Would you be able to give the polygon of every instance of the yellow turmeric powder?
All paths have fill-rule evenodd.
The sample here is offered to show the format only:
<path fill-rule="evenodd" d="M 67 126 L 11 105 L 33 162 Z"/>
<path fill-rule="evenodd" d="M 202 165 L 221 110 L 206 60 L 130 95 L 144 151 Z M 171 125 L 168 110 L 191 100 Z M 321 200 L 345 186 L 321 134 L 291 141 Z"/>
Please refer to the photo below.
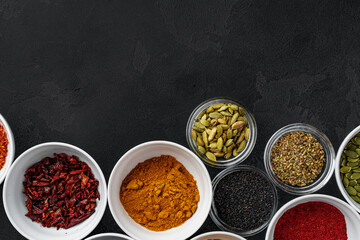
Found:
<path fill-rule="evenodd" d="M 120 191 L 120 201 L 131 218 L 138 223 L 150 230 L 155 231 L 164 231 L 178 226 L 182 224 L 193 215 L 197 208 L 199 197 L 199 192 L 195 181 L 192 175 L 188 172 L 184 166 L 173 157 L 169 155 L 162 155 L 159 157 L 155 157 L 138 164 L 127 176 L 122 183 Z"/>

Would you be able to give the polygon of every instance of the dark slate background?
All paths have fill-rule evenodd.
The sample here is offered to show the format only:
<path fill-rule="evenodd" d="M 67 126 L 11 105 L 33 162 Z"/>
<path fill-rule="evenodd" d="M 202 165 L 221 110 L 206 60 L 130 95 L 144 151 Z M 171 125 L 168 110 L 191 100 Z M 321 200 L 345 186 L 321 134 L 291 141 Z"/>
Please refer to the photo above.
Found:
<path fill-rule="evenodd" d="M 262 155 L 267 141 L 274 132 L 285 125 L 296 122 L 308 123 L 320 129 L 331 139 L 336 151 L 346 134 L 359 124 L 360 90 L 359 76 L 360 54 L 360 3 L 356 0 L 309 1 L 231 0 L 204 0 L 192 1 L 159 0 L 97 1 L 87 0 L 77 1 L 45 0 L 37 1 L 15 0 L 0 0 L 0 111 L 12 127 L 16 142 L 16 157 L 27 149 L 37 144 L 50 141 L 60 141 L 73 144 L 85 150 L 97 160 L 107 180 L 115 163 L 126 151 L 140 143 L 159 139 L 173 141 L 187 146 L 185 138 L 185 124 L 192 110 L 204 100 L 217 96 L 227 96 L 238 100 L 254 114 L 258 125 L 258 140 L 253 152 L 245 163 L 264 169 Z M 21 235 L 12 227 L 6 216 L 0 200 L 0 239 L 21 239 Z M 103 219 L 92 234 L 107 232 L 122 232 L 107 209 Z M 334 178 L 319 192 L 333 195 L 342 199 Z M 218 229 L 209 217 L 196 234 Z M 279 207 L 295 197 L 279 190 Z M 264 239 L 264 231 L 250 238 L 250 240 Z M 208 167 L 211 177 L 215 176 L 220 170 Z"/>

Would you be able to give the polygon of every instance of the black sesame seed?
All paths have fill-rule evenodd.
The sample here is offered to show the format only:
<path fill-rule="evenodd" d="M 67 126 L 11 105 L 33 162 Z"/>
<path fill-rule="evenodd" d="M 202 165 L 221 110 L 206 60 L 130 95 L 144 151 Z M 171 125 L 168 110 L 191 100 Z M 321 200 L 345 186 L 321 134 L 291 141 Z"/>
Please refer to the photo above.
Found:
<path fill-rule="evenodd" d="M 240 170 L 228 174 L 219 181 L 215 189 L 214 198 L 215 207 L 219 218 L 229 226 L 240 231 L 254 230 L 263 225 L 271 216 L 274 204 L 274 194 L 270 182 L 260 173 L 254 170 Z"/>

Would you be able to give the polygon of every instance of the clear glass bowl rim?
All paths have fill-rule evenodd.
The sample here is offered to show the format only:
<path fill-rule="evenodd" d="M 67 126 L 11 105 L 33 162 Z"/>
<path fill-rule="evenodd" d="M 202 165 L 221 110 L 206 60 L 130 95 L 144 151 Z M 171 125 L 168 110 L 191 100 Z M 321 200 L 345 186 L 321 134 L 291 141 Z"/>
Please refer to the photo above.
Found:
<path fill-rule="evenodd" d="M 186 138 L 188 145 L 193 152 L 207 165 L 212 167 L 221 168 L 229 167 L 242 162 L 246 160 L 251 153 L 256 143 L 257 135 L 257 127 L 256 122 L 252 114 L 238 101 L 234 99 L 227 97 L 217 97 L 211 98 L 206 100 L 201 103 L 193 110 L 188 119 L 186 127 Z M 250 135 L 249 142 L 247 143 L 245 148 L 238 156 L 229 158 L 228 160 L 221 159 L 216 162 L 210 160 L 203 154 L 199 152 L 196 145 L 191 136 L 192 128 L 195 121 L 202 111 L 211 105 L 217 103 L 232 103 L 237 105 L 243 108 L 245 113 L 246 118 L 250 129 Z"/>
<path fill-rule="evenodd" d="M 273 134 L 267 143 L 264 152 L 264 161 L 265 169 L 271 181 L 278 187 L 284 191 L 291 194 L 300 195 L 309 194 L 319 190 L 329 181 L 334 171 L 335 151 L 332 144 L 326 135 L 320 131 L 316 128 L 308 124 L 302 123 L 294 123 L 285 126 L 281 128 Z M 270 160 L 271 151 L 274 145 L 279 138 L 285 134 L 296 131 L 310 133 L 318 140 L 323 147 L 325 153 L 326 159 L 326 163 L 320 177 L 312 183 L 303 187 L 297 187 L 291 186 L 285 183 L 278 178 L 274 172 L 271 166 Z"/>
<path fill-rule="evenodd" d="M 277 210 L 278 204 L 278 194 L 275 186 L 269 178 L 265 172 L 253 166 L 247 165 L 240 165 L 227 168 L 218 173 L 212 181 L 213 185 L 213 200 L 211 206 L 210 216 L 213 221 L 221 230 L 230 232 L 238 234 L 244 237 L 252 236 L 264 230 L 269 224 L 271 220 L 275 214 Z M 273 191 L 274 197 L 274 202 L 272 211 L 268 220 L 262 225 L 255 229 L 250 230 L 246 231 L 239 231 L 235 228 L 229 226 L 218 217 L 214 201 L 215 192 L 217 184 L 227 175 L 237 171 L 243 171 L 248 170 L 257 172 L 261 174 L 269 183 Z"/>

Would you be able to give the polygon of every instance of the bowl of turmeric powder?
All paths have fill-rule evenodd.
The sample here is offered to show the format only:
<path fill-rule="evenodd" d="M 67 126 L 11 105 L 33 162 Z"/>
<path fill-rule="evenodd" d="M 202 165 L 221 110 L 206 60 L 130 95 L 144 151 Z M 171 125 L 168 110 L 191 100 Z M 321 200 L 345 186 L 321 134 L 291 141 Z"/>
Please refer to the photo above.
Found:
<path fill-rule="evenodd" d="M 212 186 L 210 176 L 203 162 L 190 150 L 176 143 L 165 141 L 151 141 L 136 146 L 123 155 L 116 164 L 110 176 L 108 190 L 109 196 L 108 201 L 111 212 L 115 220 L 124 232 L 134 239 L 151 240 L 186 239 L 195 233 L 205 221 L 209 213 L 212 199 Z"/>

